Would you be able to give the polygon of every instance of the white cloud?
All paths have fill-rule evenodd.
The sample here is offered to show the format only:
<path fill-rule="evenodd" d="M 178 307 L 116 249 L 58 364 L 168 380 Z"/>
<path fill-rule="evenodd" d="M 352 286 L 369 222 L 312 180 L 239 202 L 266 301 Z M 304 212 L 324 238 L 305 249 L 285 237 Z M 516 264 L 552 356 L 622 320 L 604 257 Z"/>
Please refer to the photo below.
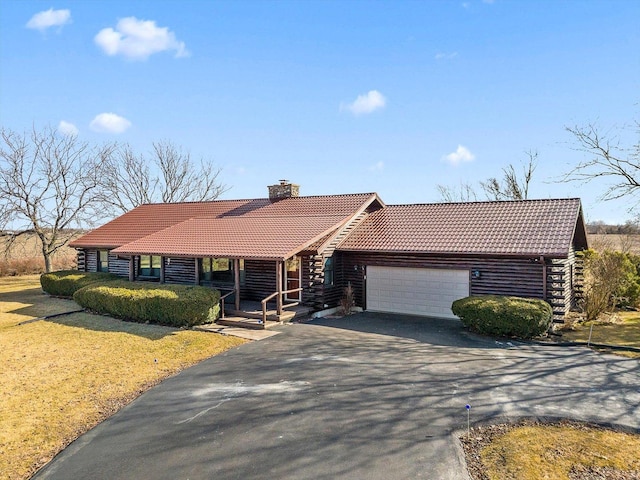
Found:
<path fill-rule="evenodd" d="M 448 53 L 442 52 L 440 52 L 435 55 L 435 59 L 437 60 L 450 59 L 456 58 L 458 56 L 458 52 L 452 52 Z"/>
<path fill-rule="evenodd" d="M 90 128 L 94 131 L 102 133 L 110 133 L 119 134 L 124 132 L 132 125 L 130 121 L 125 118 L 113 113 L 101 113 L 94 118 L 90 124 Z"/>
<path fill-rule="evenodd" d="M 454 166 L 456 166 L 463 162 L 470 162 L 475 159 L 475 155 L 472 153 L 465 147 L 459 144 L 456 151 L 444 156 L 442 159 L 447 162 Z"/>
<path fill-rule="evenodd" d="M 27 22 L 26 27 L 32 29 L 43 31 L 51 27 L 57 26 L 61 27 L 66 24 L 71 22 L 71 17 L 70 10 L 66 9 L 58 10 L 54 10 L 51 8 L 48 10 L 37 13 Z"/>
<path fill-rule="evenodd" d="M 378 90 L 370 90 L 367 94 L 359 95 L 353 103 L 345 104 L 341 104 L 340 109 L 349 111 L 355 115 L 368 114 L 385 106 L 386 104 L 386 99 Z"/>
<path fill-rule="evenodd" d="M 79 132 L 78 128 L 72 123 L 62 120 L 61 120 L 59 124 L 57 129 L 62 135 L 73 136 L 77 136 Z"/>
<path fill-rule="evenodd" d="M 384 168 L 384 162 L 382 161 L 378 161 L 378 162 L 372 165 L 368 168 L 368 170 L 373 172 L 382 171 Z"/>
<path fill-rule="evenodd" d="M 139 20 L 134 17 L 129 17 L 118 20 L 115 30 L 111 28 L 102 29 L 94 38 L 95 43 L 109 56 L 121 55 L 132 60 L 144 60 L 153 54 L 165 51 L 175 51 L 175 57 L 185 57 L 191 55 L 186 48 L 185 43 L 177 40 L 175 34 L 166 27 L 158 27 L 154 21 L 148 20 Z"/>

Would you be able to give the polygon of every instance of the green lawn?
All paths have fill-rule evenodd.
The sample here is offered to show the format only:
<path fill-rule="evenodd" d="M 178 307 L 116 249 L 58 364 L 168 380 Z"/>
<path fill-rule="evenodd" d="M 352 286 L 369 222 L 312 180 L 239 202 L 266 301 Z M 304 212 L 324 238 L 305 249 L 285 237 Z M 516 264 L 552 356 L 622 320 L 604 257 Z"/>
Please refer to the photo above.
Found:
<path fill-rule="evenodd" d="M 37 317 L 79 309 L 73 301 L 47 297 L 40 289 L 38 276 L 0 278 L 0 363 L 2 370 L 0 383 L 0 479 L 26 479 L 73 440 L 115 412 L 155 384 L 187 367 L 245 342 L 241 339 L 209 333 L 127 322 L 82 312 L 47 320 L 30 321 Z"/>

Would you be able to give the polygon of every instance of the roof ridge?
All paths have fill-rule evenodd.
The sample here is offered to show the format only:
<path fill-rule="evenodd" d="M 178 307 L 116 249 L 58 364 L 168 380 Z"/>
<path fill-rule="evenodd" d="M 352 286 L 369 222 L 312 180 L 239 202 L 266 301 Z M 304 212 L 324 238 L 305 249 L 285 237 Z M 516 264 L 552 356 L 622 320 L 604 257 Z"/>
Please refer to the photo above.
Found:
<path fill-rule="evenodd" d="M 153 202 L 141 204 L 140 206 L 174 205 L 197 204 L 210 204 L 228 202 L 235 202 L 266 201 L 270 201 L 270 197 L 260 197 L 256 198 L 232 199 L 220 199 L 201 201 L 164 202 Z M 378 194 L 375 192 L 364 192 L 360 193 L 348 193 L 336 194 L 314 195 L 303 195 L 296 197 L 290 197 L 279 199 L 276 202 L 284 200 L 295 199 L 320 198 L 343 197 L 369 196 Z"/>
<path fill-rule="evenodd" d="M 421 206 L 450 205 L 467 205 L 490 204 L 504 204 L 527 203 L 543 202 L 562 201 L 575 200 L 580 201 L 580 197 L 570 197 L 566 198 L 559 198 L 537 199 L 506 200 L 483 200 L 471 201 L 449 202 L 435 202 L 419 203 L 397 204 L 387 204 L 387 207 L 398 207 Z"/>
<path fill-rule="evenodd" d="M 279 215 L 275 214 L 265 215 L 254 215 L 250 212 L 236 215 L 231 214 L 231 215 L 225 213 L 214 215 L 195 215 L 187 218 L 186 220 L 199 219 L 229 219 L 234 218 L 238 219 L 255 218 L 261 219 L 280 218 L 293 218 L 297 219 L 302 216 L 299 214 L 285 214 Z M 343 218 L 347 215 L 335 213 L 331 214 L 308 214 L 304 213 L 303 218 L 319 218 L 336 217 Z"/>

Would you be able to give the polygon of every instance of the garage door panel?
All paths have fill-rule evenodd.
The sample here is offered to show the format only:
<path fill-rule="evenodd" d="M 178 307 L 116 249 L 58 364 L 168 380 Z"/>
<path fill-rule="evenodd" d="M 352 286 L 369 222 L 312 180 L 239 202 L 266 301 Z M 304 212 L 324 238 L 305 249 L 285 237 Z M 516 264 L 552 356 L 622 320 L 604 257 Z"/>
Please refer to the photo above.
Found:
<path fill-rule="evenodd" d="M 463 270 L 430 269 L 414 268 L 369 266 L 367 270 L 367 309 L 374 311 L 413 314 L 451 318 L 456 318 L 451 311 L 451 304 L 454 300 L 468 296 L 469 292 L 469 271 Z"/>

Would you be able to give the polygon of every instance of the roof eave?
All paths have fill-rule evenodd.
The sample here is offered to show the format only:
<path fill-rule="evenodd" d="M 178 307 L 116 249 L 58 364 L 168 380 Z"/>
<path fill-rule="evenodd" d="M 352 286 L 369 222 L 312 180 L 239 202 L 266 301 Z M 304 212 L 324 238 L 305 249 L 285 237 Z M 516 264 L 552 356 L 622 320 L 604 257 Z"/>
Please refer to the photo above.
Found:
<path fill-rule="evenodd" d="M 522 258 L 536 258 L 541 256 L 551 258 L 568 258 L 568 252 L 463 252 L 441 251 L 409 250 L 370 249 L 360 249 L 338 248 L 337 251 L 348 253 L 362 253 L 385 254 L 408 254 L 406 255 L 416 254 L 432 256 L 462 257 L 483 256 Z"/>

